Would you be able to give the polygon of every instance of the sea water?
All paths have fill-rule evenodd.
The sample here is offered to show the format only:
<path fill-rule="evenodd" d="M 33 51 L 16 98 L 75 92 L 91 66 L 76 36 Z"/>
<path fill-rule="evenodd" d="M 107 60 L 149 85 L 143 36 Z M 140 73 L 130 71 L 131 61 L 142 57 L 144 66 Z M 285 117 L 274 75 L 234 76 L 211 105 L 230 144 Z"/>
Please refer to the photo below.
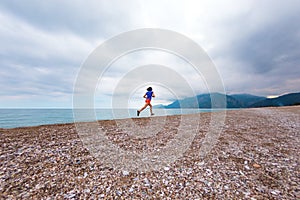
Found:
<path fill-rule="evenodd" d="M 136 117 L 136 109 L 100 109 L 90 110 L 82 109 L 78 110 L 68 109 L 0 109 L 0 128 L 7 128 L 24 127 L 41 125 L 52 124 L 57 124 L 70 123 L 82 121 L 107 120 L 116 119 L 123 119 Z M 210 109 L 152 109 L 156 116 L 176 115 L 181 114 L 190 114 L 202 112 L 210 112 Z M 150 113 L 149 109 L 145 109 L 141 114 L 140 117 L 149 117 Z"/>

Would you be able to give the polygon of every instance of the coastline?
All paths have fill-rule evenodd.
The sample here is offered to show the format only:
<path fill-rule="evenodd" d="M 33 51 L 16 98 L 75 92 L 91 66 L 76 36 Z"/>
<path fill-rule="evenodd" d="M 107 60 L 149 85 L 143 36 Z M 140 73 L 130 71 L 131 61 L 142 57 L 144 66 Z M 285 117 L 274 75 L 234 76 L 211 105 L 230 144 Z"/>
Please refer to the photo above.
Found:
<path fill-rule="evenodd" d="M 197 133 L 191 146 L 176 162 L 160 170 L 142 173 L 128 172 L 107 168 L 101 160 L 95 159 L 83 144 L 78 134 L 74 123 L 46 125 L 5 129 L 0 129 L 1 152 L 0 157 L 0 198 L 64 198 L 68 199 L 105 198 L 117 197 L 122 198 L 198 198 L 202 199 L 213 198 L 227 198 L 260 199 L 264 198 L 285 199 L 295 199 L 300 198 L 299 187 L 300 178 L 299 159 L 300 106 L 292 106 L 290 107 L 275 107 L 234 110 L 227 111 L 225 124 L 217 143 L 204 159 L 200 159 L 197 154 L 209 125 L 211 113 L 201 113 L 199 133 Z M 159 133 L 153 137 L 142 139 L 134 139 L 118 127 L 117 120 L 102 120 L 98 121 L 99 126 L 108 131 L 107 136 L 117 145 L 124 149 L 138 151 L 146 150 L 154 151 L 160 148 L 177 133 L 181 115 L 146 118 L 132 118 L 134 122 L 142 128 L 154 122 L 150 120 L 166 121 L 165 125 Z M 192 114 L 185 116 L 192 119 L 195 115 Z"/>
<path fill-rule="evenodd" d="M 93 119 L 85 119 L 85 109 L 82 109 L 82 118 L 80 115 L 76 115 L 81 119 L 74 120 L 74 112 L 72 108 L 64 109 L 43 109 L 36 108 L 32 109 L 0 109 L 0 128 L 7 129 L 15 128 L 30 127 L 44 125 L 50 125 L 67 124 L 81 122 L 87 122 L 96 121 Z M 91 111 L 96 113 L 97 121 L 108 120 L 115 120 L 137 118 L 145 118 L 149 117 L 148 114 L 149 111 L 143 112 L 140 117 L 136 117 L 136 109 L 117 109 L 117 114 L 111 109 L 97 109 Z M 225 109 L 156 109 L 155 110 L 156 115 L 153 117 L 178 115 L 208 112 L 213 112 Z M 232 109 L 227 109 L 225 110 L 234 110 Z"/>
<path fill-rule="evenodd" d="M 132 118 L 136 118 L 136 109 L 117 109 L 113 111 L 112 109 L 104 108 L 102 109 L 98 108 L 94 110 L 92 109 L 80 109 L 81 113 L 77 113 L 76 116 L 80 118 L 75 120 L 74 115 L 74 110 L 71 108 L 64 109 L 50 108 L 25 108 L 20 109 L 0 109 L 0 128 L 6 129 L 16 128 L 37 126 L 44 125 L 67 124 L 71 123 L 84 122 L 95 121 L 95 119 L 86 119 L 85 116 L 88 113 L 85 111 L 90 111 L 95 112 L 96 117 L 98 121 L 105 120 L 128 119 Z M 214 112 L 209 109 L 155 109 L 156 115 L 154 116 L 166 116 L 204 112 Z M 139 118 L 143 118 L 148 117 L 148 111 L 144 111 Z M 82 117 L 79 116 L 82 115 Z"/>

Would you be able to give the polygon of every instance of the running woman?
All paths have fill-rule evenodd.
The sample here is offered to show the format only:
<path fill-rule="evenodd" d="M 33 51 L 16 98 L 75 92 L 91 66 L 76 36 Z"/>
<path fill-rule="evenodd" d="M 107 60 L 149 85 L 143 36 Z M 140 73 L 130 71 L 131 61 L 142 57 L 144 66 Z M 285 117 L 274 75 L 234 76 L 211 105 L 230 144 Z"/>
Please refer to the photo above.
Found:
<path fill-rule="evenodd" d="M 145 103 L 145 105 L 139 110 L 137 110 L 137 116 L 139 116 L 142 111 L 148 106 L 150 107 L 150 114 L 153 115 L 155 114 L 152 112 L 152 108 L 151 101 L 152 97 L 155 97 L 153 90 L 152 92 L 152 87 L 148 87 L 147 90 L 146 94 L 142 97 L 146 98 Z"/>

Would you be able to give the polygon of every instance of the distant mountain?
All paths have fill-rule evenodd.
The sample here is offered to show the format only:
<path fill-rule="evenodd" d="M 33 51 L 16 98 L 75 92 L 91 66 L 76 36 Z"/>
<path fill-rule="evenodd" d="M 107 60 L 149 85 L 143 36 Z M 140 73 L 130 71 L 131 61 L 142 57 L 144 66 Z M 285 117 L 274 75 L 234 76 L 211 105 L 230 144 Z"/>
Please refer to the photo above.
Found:
<path fill-rule="evenodd" d="M 267 99 L 257 102 L 249 106 L 252 107 L 269 107 L 284 106 L 299 105 L 300 103 L 300 93 L 290 93 L 292 94 L 288 94 L 277 97 L 278 98 Z"/>
<path fill-rule="evenodd" d="M 294 93 L 281 96 L 277 98 L 269 99 L 265 97 L 257 96 L 249 94 L 238 94 L 228 95 L 217 93 L 213 93 L 209 94 L 204 94 L 198 95 L 194 97 L 190 97 L 179 100 L 177 100 L 163 108 L 246 108 L 255 107 L 276 106 L 286 106 L 300 104 L 300 93 Z"/>
<path fill-rule="evenodd" d="M 257 96 L 249 94 L 232 94 L 234 95 L 229 95 L 234 98 L 241 103 L 242 107 L 246 108 L 251 106 L 252 105 L 256 103 L 267 99 L 266 97 Z"/>
<path fill-rule="evenodd" d="M 195 97 L 191 97 L 180 100 L 177 100 L 170 104 L 164 107 L 167 108 L 238 108 L 242 107 L 242 104 L 234 98 L 228 95 L 217 93 L 212 93 L 210 94 L 205 94 L 199 95 Z M 213 102 L 211 101 L 214 100 Z"/>

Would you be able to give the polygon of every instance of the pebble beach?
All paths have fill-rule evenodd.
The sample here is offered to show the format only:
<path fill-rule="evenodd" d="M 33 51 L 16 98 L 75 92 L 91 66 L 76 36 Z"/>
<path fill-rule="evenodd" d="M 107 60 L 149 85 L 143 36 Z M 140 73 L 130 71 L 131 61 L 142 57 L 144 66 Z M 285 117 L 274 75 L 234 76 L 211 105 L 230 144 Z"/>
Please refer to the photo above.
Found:
<path fill-rule="evenodd" d="M 216 143 L 205 157 L 201 158 L 197 156 L 209 125 L 211 113 L 201 113 L 200 128 L 187 151 L 173 163 L 158 170 L 146 171 L 137 171 L 121 170 L 106 166 L 100 159 L 96 159 L 85 146 L 77 132 L 75 124 L 42 125 L 42 126 L 7 129 L 0 129 L 0 199 L 161 199 L 300 199 L 300 136 L 300 106 L 290 106 L 291 107 L 245 109 L 227 111 L 224 125 Z M 149 138 L 132 138 L 120 129 L 116 120 L 106 120 L 98 122 L 102 129 L 106 131 L 107 137 L 122 149 L 130 149 L 138 152 L 146 149 L 150 151 L 159 149 L 169 140 L 177 134 L 177 130 L 181 115 L 166 116 L 164 128 L 157 134 Z M 142 129 L 151 118 L 134 118 L 133 121 Z M 195 115 L 187 115 L 191 120 L 191 126 L 193 126 Z M 158 120 L 163 117 L 152 117 Z"/>

